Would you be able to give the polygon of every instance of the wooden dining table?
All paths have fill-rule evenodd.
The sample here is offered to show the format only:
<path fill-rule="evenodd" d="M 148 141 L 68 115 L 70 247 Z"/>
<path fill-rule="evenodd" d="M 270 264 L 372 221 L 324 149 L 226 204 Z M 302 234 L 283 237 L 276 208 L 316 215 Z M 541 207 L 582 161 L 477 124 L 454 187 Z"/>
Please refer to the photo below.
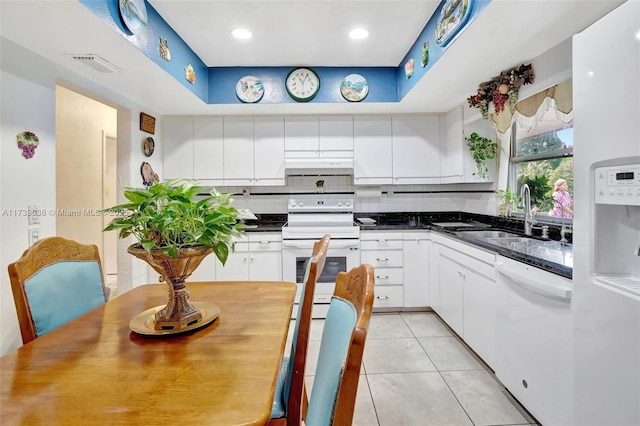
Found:
<path fill-rule="evenodd" d="M 129 327 L 130 320 L 142 312 L 167 302 L 167 284 L 150 284 L 136 287 L 101 306 L 0 358 L 0 424 L 5 425 L 237 425 L 262 425 L 268 421 L 286 342 L 296 288 L 294 283 L 283 282 L 239 281 L 235 282 L 194 282 L 186 284 L 192 300 L 212 303 L 220 307 L 220 314 L 212 323 L 196 331 L 166 336 L 152 336 L 134 333 Z"/>

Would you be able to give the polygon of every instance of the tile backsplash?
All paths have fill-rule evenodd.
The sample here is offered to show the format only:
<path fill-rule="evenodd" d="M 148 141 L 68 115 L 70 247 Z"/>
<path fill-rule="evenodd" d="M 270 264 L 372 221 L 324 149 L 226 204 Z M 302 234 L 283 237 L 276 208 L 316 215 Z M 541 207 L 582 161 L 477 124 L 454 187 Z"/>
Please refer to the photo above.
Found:
<path fill-rule="evenodd" d="M 356 213 L 398 212 L 449 211 L 459 211 L 489 215 L 497 215 L 497 203 L 493 183 L 473 184 L 412 185 L 353 186 L 353 176 L 288 176 L 286 186 L 260 187 L 217 187 L 218 191 L 234 193 L 235 206 L 239 208 L 248 208 L 256 213 L 271 214 L 286 214 L 288 200 L 292 198 L 312 198 L 321 196 L 325 198 L 353 198 Z M 323 179 L 325 192 L 321 195 L 316 193 L 316 181 Z"/>

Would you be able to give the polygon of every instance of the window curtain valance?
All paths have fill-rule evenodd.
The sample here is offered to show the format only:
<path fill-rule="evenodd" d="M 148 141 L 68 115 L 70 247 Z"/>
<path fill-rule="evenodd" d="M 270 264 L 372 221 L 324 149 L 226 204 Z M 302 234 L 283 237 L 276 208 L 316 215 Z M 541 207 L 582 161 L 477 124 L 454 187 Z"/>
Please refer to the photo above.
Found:
<path fill-rule="evenodd" d="M 572 79 L 568 80 L 537 93 L 518 102 L 514 108 L 505 107 L 505 109 L 499 113 L 495 113 L 490 114 L 489 118 L 494 128 L 498 133 L 503 134 L 509 130 L 514 122 L 517 122 L 519 127 L 525 130 L 529 131 L 535 128 L 541 122 L 544 115 L 550 108 L 554 108 L 556 116 L 559 120 L 565 123 L 569 123 L 573 119 L 572 108 Z"/>

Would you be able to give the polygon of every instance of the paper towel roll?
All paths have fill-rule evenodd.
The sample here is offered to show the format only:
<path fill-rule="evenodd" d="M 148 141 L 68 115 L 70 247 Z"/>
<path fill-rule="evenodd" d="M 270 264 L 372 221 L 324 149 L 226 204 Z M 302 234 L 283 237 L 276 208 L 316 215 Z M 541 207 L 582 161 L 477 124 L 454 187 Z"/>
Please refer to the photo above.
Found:
<path fill-rule="evenodd" d="M 375 187 L 371 188 L 357 188 L 355 192 L 356 197 L 381 197 L 382 193 L 381 189 L 378 187 Z"/>

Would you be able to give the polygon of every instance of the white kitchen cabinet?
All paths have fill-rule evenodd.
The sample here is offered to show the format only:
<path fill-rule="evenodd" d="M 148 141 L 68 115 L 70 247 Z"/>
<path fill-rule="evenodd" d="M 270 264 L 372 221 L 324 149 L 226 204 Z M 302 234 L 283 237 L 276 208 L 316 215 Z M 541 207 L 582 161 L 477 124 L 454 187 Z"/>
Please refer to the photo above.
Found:
<path fill-rule="evenodd" d="M 403 248 L 402 233 L 370 231 L 362 231 L 361 236 L 361 263 L 368 264 L 374 266 L 375 288 L 374 311 L 399 310 L 403 307 Z"/>
<path fill-rule="evenodd" d="M 431 308 L 437 312 L 440 310 L 440 287 L 439 254 L 439 247 L 442 245 L 437 243 L 437 240 L 441 237 L 433 232 L 431 235 L 431 240 L 429 244 L 429 260 L 428 264 L 429 270 L 429 299 Z"/>
<path fill-rule="evenodd" d="M 249 243 L 245 238 L 244 240 L 235 242 L 235 251 L 229 253 L 226 263 L 224 265 L 217 259 L 215 269 L 217 281 L 226 281 L 249 280 Z"/>
<path fill-rule="evenodd" d="M 495 322 L 496 313 L 495 254 L 446 237 L 439 239 L 434 245 L 438 247 L 439 289 L 439 305 L 436 311 L 473 350 L 491 366 L 495 364 L 496 355 Z"/>
<path fill-rule="evenodd" d="M 222 117 L 210 116 L 196 116 L 193 120 L 193 178 L 204 185 L 218 186 L 223 185 L 224 171 L 223 118 Z"/>
<path fill-rule="evenodd" d="M 465 138 L 469 136 L 474 132 L 483 137 L 496 141 L 496 133 L 489 121 L 485 119 L 475 110 L 472 111 L 471 108 L 465 108 L 463 121 L 462 156 L 464 168 L 464 182 L 471 183 L 493 182 L 497 173 L 497 158 L 499 153 L 496 154 L 496 159 L 485 161 L 488 169 L 487 177 L 483 178 L 479 176 L 474 175 L 476 168 L 475 162 L 467 146 Z"/>
<path fill-rule="evenodd" d="M 324 158 L 353 158 L 354 142 L 354 124 L 352 116 L 320 116 L 318 123 L 319 138 L 318 143 L 319 157 Z"/>
<path fill-rule="evenodd" d="M 201 263 L 186 281 L 188 282 L 201 281 L 216 281 L 216 266 L 219 265 L 222 267 L 214 253 L 212 253 L 205 257 Z"/>
<path fill-rule="evenodd" d="M 430 237 L 428 232 L 408 232 L 403 234 L 403 286 L 404 308 L 425 308 L 430 306 L 429 255 L 429 249 Z"/>
<path fill-rule="evenodd" d="M 393 156 L 392 124 L 390 116 L 354 116 L 354 185 L 372 185 L 391 184 L 393 176 Z"/>
<path fill-rule="evenodd" d="M 440 308 L 436 311 L 444 321 L 461 337 L 464 335 L 463 330 L 464 321 L 463 306 L 463 289 L 464 283 L 462 275 L 462 269 L 452 256 L 452 251 L 446 247 L 442 246 L 439 249 L 440 304 Z"/>
<path fill-rule="evenodd" d="M 464 146 L 463 121 L 463 115 L 462 104 L 442 116 L 441 125 L 441 151 L 440 155 L 441 173 L 441 183 L 456 183 L 464 181 L 464 160 L 463 156 Z"/>
<path fill-rule="evenodd" d="M 440 116 L 420 115 L 392 116 L 393 161 L 393 184 L 435 184 L 440 183 Z"/>
<path fill-rule="evenodd" d="M 254 121 L 254 186 L 285 186 L 284 158 L 284 117 L 280 116 L 255 116 Z"/>
<path fill-rule="evenodd" d="M 285 116 L 285 154 L 286 158 L 310 158 L 319 156 L 319 125 L 317 116 Z"/>
<path fill-rule="evenodd" d="M 169 116 L 163 118 L 162 122 L 163 128 L 163 180 L 180 179 L 185 179 L 192 180 L 194 177 L 194 170 L 193 155 L 194 157 L 193 130 L 194 122 L 191 116 Z"/>
<path fill-rule="evenodd" d="M 282 281 L 282 246 L 280 233 L 255 233 L 247 233 L 245 238 L 237 242 L 235 252 L 230 253 L 226 263 L 223 267 L 219 260 L 216 265 L 216 277 L 217 281 L 238 280 Z"/>
<path fill-rule="evenodd" d="M 224 186 L 251 186 L 254 182 L 254 138 L 253 117 L 237 116 L 239 117 L 224 117 Z"/>

